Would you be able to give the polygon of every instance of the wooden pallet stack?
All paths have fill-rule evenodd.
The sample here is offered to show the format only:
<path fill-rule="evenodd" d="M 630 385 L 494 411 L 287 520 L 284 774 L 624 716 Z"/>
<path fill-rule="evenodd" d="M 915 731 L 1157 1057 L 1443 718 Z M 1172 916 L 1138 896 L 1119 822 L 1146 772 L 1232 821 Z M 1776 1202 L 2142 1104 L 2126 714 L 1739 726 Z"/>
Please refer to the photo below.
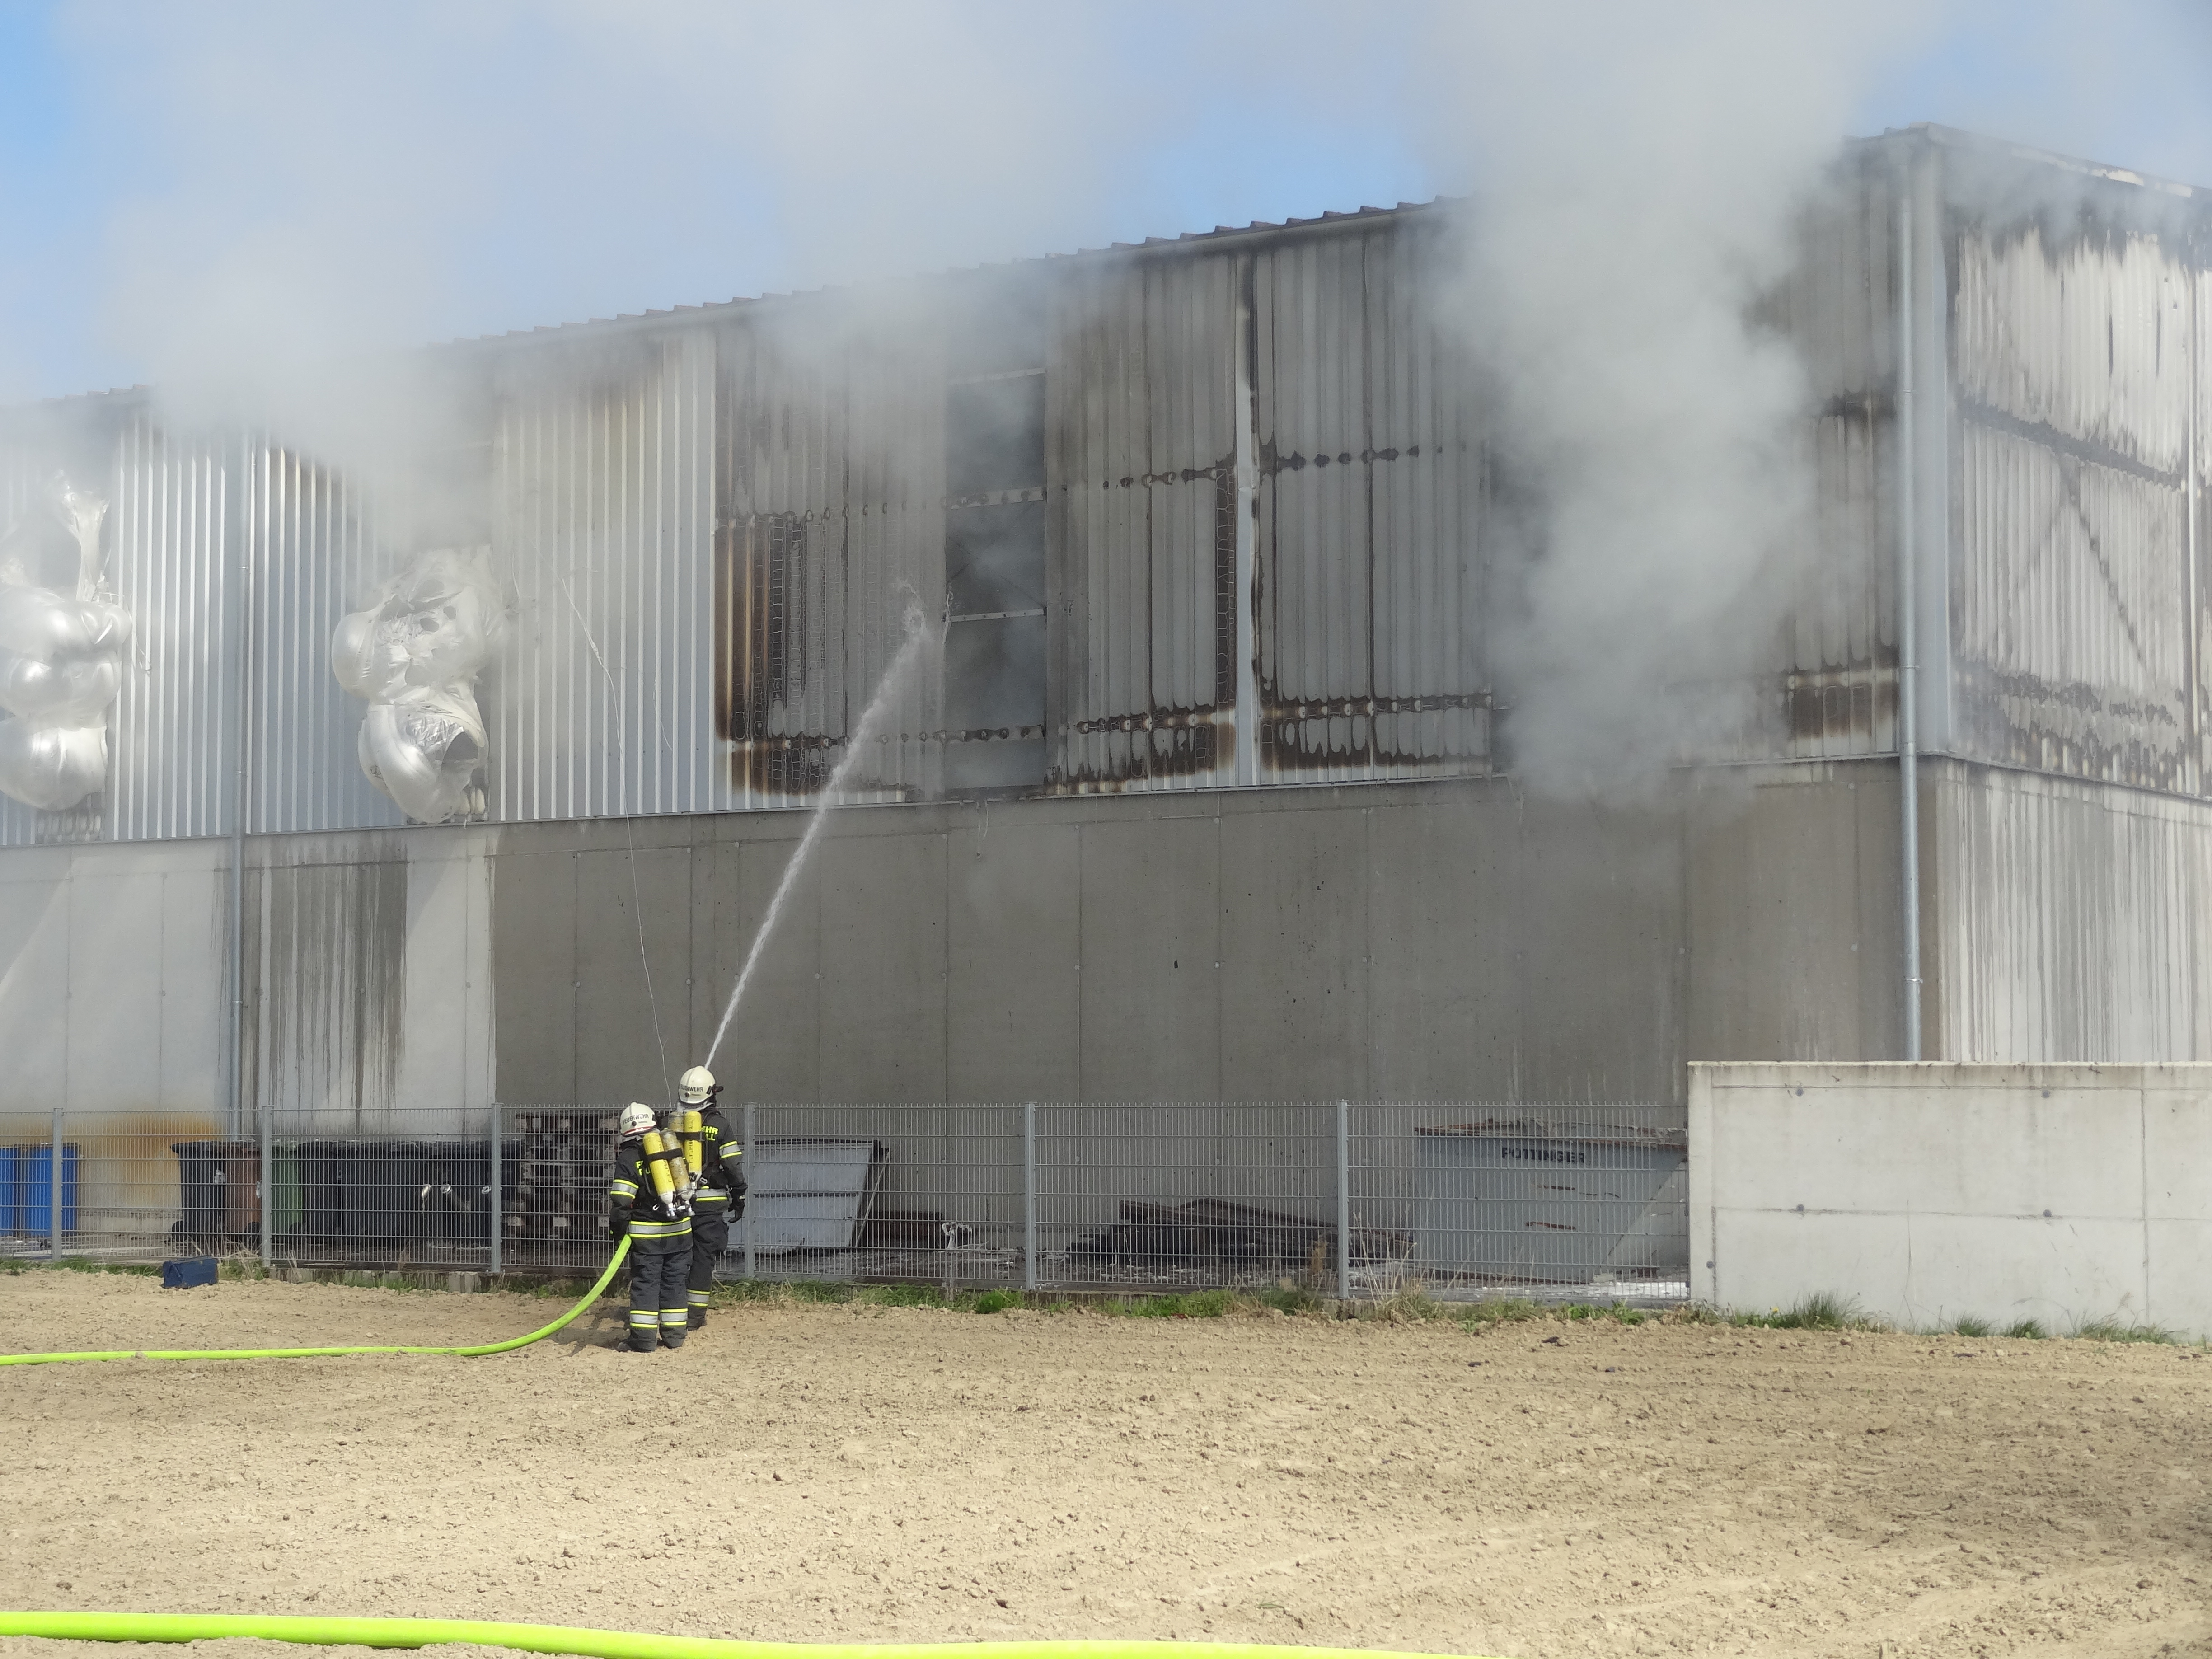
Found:
<path fill-rule="evenodd" d="M 607 1184 L 615 1137 L 615 1115 L 602 1112 L 525 1112 L 515 1115 L 523 1146 L 520 1168 L 505 1178 L 504 1222 L 508 1237 L 580 1243 L 603 1238 L 607 1211 Z"/>

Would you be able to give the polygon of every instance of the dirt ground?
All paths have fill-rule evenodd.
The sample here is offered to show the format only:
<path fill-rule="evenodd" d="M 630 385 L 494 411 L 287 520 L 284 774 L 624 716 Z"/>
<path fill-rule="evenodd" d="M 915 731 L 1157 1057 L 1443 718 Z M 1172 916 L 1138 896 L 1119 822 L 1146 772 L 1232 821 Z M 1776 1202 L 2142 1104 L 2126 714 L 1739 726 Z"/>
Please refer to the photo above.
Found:
<path fill-rule="evenodd" d="M 612 1303 L 554 1339 L 510 1356 L 0 1368 L 0 1431 L 9 1451 L 0 1604 L 21 1608 L 305 1612 L 471 1617 L 784 1640 L 1172 1637 L 1515 1656 L 1704 1651 L 1861 1656 L 2210 1652 L 2212 1358 L 2159 1346 L 1532 1322 L 1489 1330 L 1260 1316 L 1172 1322 L 1073 1315 L 762 1304 L 723 1311 L 678 1354 L 616 1354 Z M 252 1282 L 166 1293 L 145 1278 L 37 1271 L 0 1279 L 9 1350 L 477 1340 L 532 1329 L 556 1309 L 544 1300 Z M 16 1639 L 0 1651 L 125 1659 L 116 1647 Z"/>

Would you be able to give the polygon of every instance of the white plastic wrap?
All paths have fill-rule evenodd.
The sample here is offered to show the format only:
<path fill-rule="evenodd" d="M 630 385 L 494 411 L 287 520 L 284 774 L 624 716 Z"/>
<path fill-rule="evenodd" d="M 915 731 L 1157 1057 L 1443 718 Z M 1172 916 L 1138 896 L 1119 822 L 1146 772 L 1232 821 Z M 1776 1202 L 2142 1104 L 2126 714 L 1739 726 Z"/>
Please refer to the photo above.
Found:
<path fill-rule="evenodd" d="M 38 507 L 0 540 L 0 695 L 9 718 L 0 720 L 0 792 L 43 811 L 66 811 L 103 787 L 106 772 L 106 711 L 118 695 L 132 631 L 132 618 L 101 586 L 100 532 L 108 503 L 76 489 L 58 473 Z M 74 595 L 41 583 L 41 575 L 52 577 L 52 543 L 58 532 L 76 544 L 76 566 Z"/>
<path fill-rule="evenodd" d="M 357 751 L 365 775 L 414 821 L 429 823 L 482 815 L 485 804 L 480 777 L 488 736 L 475 699 L 475 678 L 496 647 L 507 622 L 487 556 L 481 550 L 441 550 L 424 554 L 377 592 L 371 605 L 343 618 L 332 641 L 331 669 L 342 687 L 370 704 L 360 732 Z"/>

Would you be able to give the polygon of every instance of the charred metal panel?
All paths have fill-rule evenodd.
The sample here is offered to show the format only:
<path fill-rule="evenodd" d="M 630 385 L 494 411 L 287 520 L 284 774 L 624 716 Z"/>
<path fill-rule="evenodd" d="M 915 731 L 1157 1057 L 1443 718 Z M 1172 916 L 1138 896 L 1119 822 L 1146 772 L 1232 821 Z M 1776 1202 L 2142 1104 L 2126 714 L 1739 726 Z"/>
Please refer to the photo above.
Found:
<path fill-rule="evenodd" d="M 1803 442 L 1814 489 L 1810 542 L 1785 554 L 1768 578 L 1785 586 L 1789 603 L 1766 669 L 1779 693 L 1780 720 L 1747 732 L 1736 757 L 1832 758 L 1888 751 L 1896 744 L 1894 407 L 1896 325 L 1895 173 L 1886 153 L 1856 151 L 1835 169 L 1799 222 L 1799 259 L 1764 318 L 1790 337 L 1806 376 L 1809 416 Z"/>
<path fill-rule="evenodd" d="M 1970 418 L 1964 423 L 1962 456 L 1963 562 L 1957 626 L 1959 699 L 1963 737 L 1970 754 L 2033 769 L 2193 793 L 2198 779 L 2191 734 L 2185 501 L 2180 489 Z"/>
<path fill-rule="evenodd" d="M 1960 228 L 1955 254 L 1955 368 L 1957 396 L 1968 409 L 1988 410 L 2167 479 L 2178 479 L 2187 441 L 2192 362 L 2188 305 L 2191 273 L 2179 252 L 2149 232 L 2130 234 L 2091 224 L 2053 231 L 2031 219 L 2022 224 L 1970 221 Z"/>
<path fill-rule="evenodd" d="M 910 599 L 933 616 L 941 611 L 945 514 L 943 429 L 945 389 L 939 319 L 922 311 L 885 316 L 824 301 L 810 310 L 769 311 L 720 334 L 716 451 L 720 514 L 716 528 L 713 715 L 726 749 L 731 805 L 794 805 L 821 791 L 903 639 L 902 615 Z M 936 686 L 926 675 L 902 694 L 874 757 L 854 779 L 860 798 L 902 799 L 935 789 L 941 748 Z"/>
<path fill-rule="evenodd" d="M 1479 514 L 1484 468 L 1474 376 L 1440 308 L 1448 301 L 1436 226 L 1387 220 L 1369 231 L 1284 240 L 1253 253 L 1254 397 L 1260 472 L 1257 590 L 1260 757 L 1276 778 L 1400 777 L 1488 770 L 1491 696 L 1483 644 Z"/>
<path fill-rule="evenodd" d="M 716 351 L 714 336 L 702 329 L 620 341 L 554 346 L 510 361 L 502 370 L 495 459 L 494 565 L 514 583 L 517 613 L 504 653 L 483 682 L 491 742 L 486 775 L 491 818 L 506 822 L 714 810 L 731 803 L 707 702 L 714 649 L 713 450 Z"/>
<path fill-rule="evenodd" d="M 1048 380 L 1049 544 L 1054 561 L 1051 617 L 1053 787 L 1063 791 L 1186 789 L 1232 777 L 1236 690 L 1236 340 L 1243 267 L 1236 255 L 1202 252 L 1186 257 L 1112 259 L 1070 270 L 1054 295 Z"/>
<path fill-rule="evenodd" d="M 2194 794 L 2203 779 L 2187 453 L 2198 370 L 2193 316 L 2196 276 L 2168 239 L 2092 219 L 2087 206 L 2071 224 L 1972 216 L 1971 202 L 1955 207 L 1954 374 L 1959 434 L 1960 560 L 1954 637 L 1960 746 L 1970 755 L 2029 769 Z"/>

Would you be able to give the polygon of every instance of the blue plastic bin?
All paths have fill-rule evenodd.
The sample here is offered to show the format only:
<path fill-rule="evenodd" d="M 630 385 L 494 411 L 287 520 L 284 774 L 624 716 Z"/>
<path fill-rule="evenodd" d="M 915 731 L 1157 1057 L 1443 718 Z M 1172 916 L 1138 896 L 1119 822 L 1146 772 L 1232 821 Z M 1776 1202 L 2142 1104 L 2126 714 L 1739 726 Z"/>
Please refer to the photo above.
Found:
<path fill-rule="evenodd" d="M 50 1144 L 15 1148 L 16 1231 L 19 1236 L 42 1238 L 51 1237 L 52 1224 L 52 1148 Z M 61 1231 L 65 1234 L 78 1229 L 79 1148 L 75 1143 L 63 1146 Z"/>

